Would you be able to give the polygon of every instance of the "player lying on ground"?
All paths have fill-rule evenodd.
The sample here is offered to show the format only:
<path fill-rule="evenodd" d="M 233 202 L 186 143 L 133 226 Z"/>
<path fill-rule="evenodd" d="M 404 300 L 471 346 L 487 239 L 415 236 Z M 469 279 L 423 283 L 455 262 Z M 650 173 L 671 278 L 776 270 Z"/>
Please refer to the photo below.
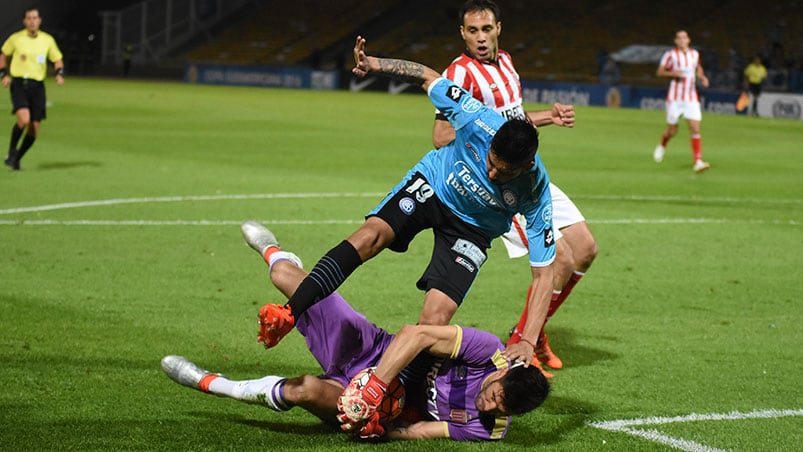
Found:
<path fill-rule="evenodd" d="M 234 381 L 202 369 L 185 358 L 173 355 L 163 358 L 162 367 L 169 377 L 178 383 L 204 392 L 266 406 L 276 411 L 286 411 L 297 405 L 327 422 L 341 422 L 343 430 L 359 431 L 362 438 L 386 437 L 392 439 L 449 438 L 456 440 L 498 440 L 504 437 L 513 415 L 526 413 L 540 405 L 548 394 L 549 384 L 536 367 L 513 366 L 502 357 L 503 345 L 494 334 L 455 325 L 443 326 L 410 325 L 404 327 L 394 336 L 371 323 L 335 292 L 312 307 L 299 317 L 296 327 L 305 338 L 310 351 L 325 371 L 321 376 L 302 375 L 294 378 L 270 376 L 252 380 Z M 306 275 L 297 256 L 281 249 L 272 233 L 259 223 L 247 222 L 241 226 L 245 239 L 268 263 L 272 283 L 287 296 L 292 294 Z M 386 386 L 398 375 L 406 389 L 406 411 L 394 425 L 380 425 L 375 409 L 381 402 Z M 427 352 L 438 358 L 426 379 L 415 379 L 406 367 L 421 352 Z M 376 369 L 364 390 L 346 389 L 351 379 L 362 370 L 375 365 Z"/>

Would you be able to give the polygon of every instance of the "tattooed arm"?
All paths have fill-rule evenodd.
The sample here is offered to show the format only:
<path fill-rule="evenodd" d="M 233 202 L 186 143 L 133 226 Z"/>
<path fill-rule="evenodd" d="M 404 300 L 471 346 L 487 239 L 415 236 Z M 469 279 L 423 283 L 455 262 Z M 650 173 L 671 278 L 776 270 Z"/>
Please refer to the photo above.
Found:
<path fill-rule="evenodd" d="M 420 85 L 426 90 L 431 82 L 441 77 L 441 74 L 426 66 L 421 64 L 405 60 L 381 58 L 365 55 L 365 44 L 366 40 L 358 35 L 354 49 L 355 66 L 351 72 L 360 77 L 364 77 L 369 73 L 375 73 L 387 75 L 397 80 Z"/>

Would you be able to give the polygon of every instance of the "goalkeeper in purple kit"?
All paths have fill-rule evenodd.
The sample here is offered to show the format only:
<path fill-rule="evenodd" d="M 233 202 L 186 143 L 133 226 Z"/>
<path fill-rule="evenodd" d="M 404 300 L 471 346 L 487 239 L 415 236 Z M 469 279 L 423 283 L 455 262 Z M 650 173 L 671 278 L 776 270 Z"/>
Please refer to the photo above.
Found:
<path fill-rule="evenodd" d="M 533 410 L 545 400 L 550 386 L 535 366 L 513 365 L 503 357 L 504 346 L 496 336 L 476 329 L 457 326 L 408 325 L 395 336 L 371 323 L 336 292 L 326 297 L 298 317 L 295 327 L 305 338 L 309 349 L 324 370 L 320 376 L 303 375 L 293 378 L 270 375 L 256 379 L 235 381 L 203 369 L 181 356 L 172 355 L 162 358 L 162 368 L 169 377 L 178 383 L 200 391 L 265 406 L 275 411 L 286 411 L 297 405 L 328 422 L 340 422 L 342 430 L 357 432 L 364 439 L 384 438 L 401 439 L 448 438 L 460 441 L 501 440 L 506 434 L 512 416 Z M 272 233 L 256 222 L 245 222 L 241 228 L 248 244 L 260 254 L 269 265 L 271 282 L 286 296 L 291 296 L 306 275 L 297 256 L 281 249 Z M 382 425 L 377 411 L 389 382 L 398 377 L 406 389 L 406 409 L 398 419 Z M 432 354 L 434 361 L 425 379 L 408 372 L 407 366 L 422 352 Z M 363 369 L 376 366 L 365 386 L 359 388 L 350 380 Z"/>

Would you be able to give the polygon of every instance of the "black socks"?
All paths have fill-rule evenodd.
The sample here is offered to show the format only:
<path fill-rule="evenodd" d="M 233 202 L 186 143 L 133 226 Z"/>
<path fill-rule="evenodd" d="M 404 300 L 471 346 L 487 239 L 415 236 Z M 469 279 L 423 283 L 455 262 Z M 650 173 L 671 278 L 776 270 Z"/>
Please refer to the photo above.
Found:
<path fill-rule="evenodd" d="M 16 153 L 17 145 L 22 134 L 24 129 L 20 128 L 15 124 L 13 124 L 9 148 L 9 154 L 13 154 Z"/>
<path fill-rule="evenodd" d="M 344 240 L 320 259 L 310 273 L 301 283 L 293 295 L 287 302 L 295 318 L 297 318 L 310 307 L 318 301 L 334 292 L 362 262 L 357 251 L 348 241 Z"/>
<path fill-rule="evenodd" d="M 20 147 L 17 152 L 16 159 L 18 161 L 22 159 L 25 154 L 30 148 L 33 144 L 36 138 L 26 134 L 23 139 Z"/>

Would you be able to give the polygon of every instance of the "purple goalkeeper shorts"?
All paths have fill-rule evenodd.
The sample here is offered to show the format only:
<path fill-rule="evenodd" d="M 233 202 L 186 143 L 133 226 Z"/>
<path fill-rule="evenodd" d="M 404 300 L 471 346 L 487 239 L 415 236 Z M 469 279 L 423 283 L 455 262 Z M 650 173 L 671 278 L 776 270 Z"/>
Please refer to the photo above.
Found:
<path fill-rule="evenodd" d="M 325 372 L 318 377 L 337 381 L 346 387 L 353 376 L 367 367 L 376 366 L 394 336 L 367 320 L 365 316 L 355 311 L 336 291 L 312 306 L 297 319 L 296 328 L 305 338 L 309 349 Z"/>

